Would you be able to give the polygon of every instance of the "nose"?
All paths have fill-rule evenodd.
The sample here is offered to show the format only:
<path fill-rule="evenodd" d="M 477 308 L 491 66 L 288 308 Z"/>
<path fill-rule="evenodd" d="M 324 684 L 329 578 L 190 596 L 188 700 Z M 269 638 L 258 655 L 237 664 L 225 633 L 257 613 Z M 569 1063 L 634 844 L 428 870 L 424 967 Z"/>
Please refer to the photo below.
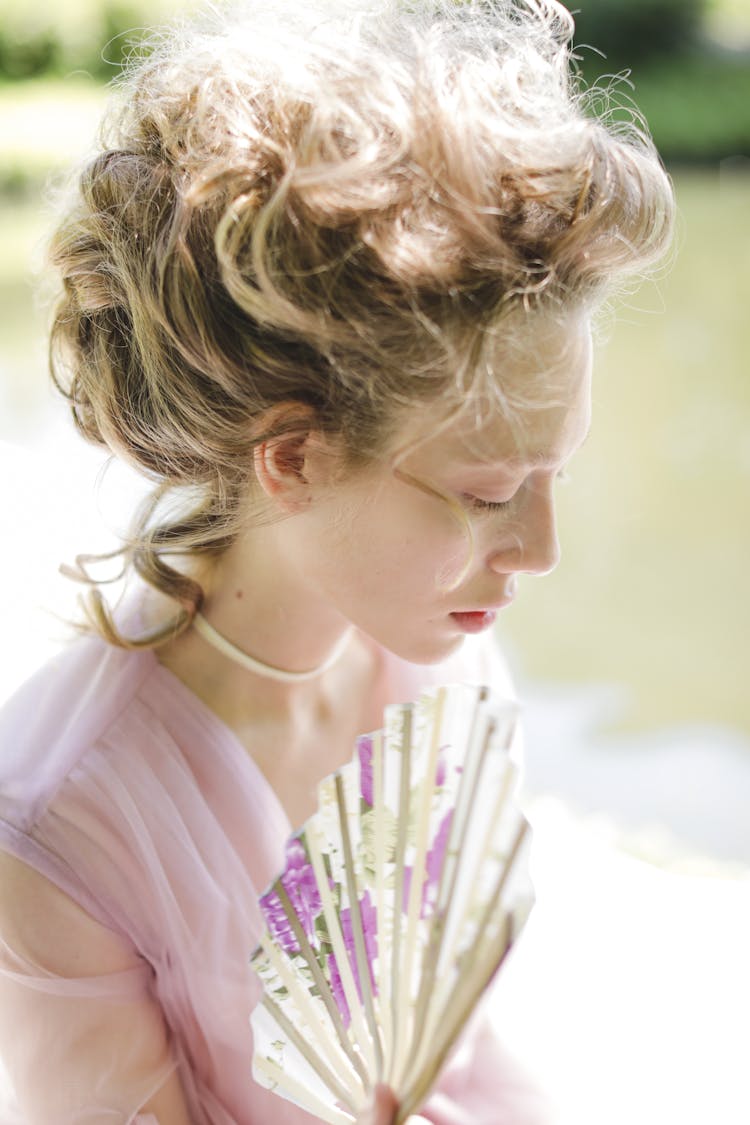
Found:
<path fill-rule="evenodd" d="M 554 499 L 551 482 L 547 487 L 526 488 L 522 505 L 512 526 L 506 526 L 501 533 L 502 545 L 491 554 L 488 562 L 489 568 L 499 573 L 519 572 L 542 576 L 552 571 L 560 561 L 560 547 L 557 532 Z"/>

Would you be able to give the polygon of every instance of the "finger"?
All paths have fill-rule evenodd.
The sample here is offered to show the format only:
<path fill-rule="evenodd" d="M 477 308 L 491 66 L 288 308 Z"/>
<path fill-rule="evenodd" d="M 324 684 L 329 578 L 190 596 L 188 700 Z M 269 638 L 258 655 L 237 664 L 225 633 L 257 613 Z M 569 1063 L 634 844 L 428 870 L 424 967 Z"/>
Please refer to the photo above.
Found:
<path fill-rule="evenodd" d="M 357 1118 L 357 1125 L 391 1125 L 398 1105 L 395 1096 L 388 1086 L 380 1084 L 373 1090 L 373 1098 L 370 1108 Z"/>

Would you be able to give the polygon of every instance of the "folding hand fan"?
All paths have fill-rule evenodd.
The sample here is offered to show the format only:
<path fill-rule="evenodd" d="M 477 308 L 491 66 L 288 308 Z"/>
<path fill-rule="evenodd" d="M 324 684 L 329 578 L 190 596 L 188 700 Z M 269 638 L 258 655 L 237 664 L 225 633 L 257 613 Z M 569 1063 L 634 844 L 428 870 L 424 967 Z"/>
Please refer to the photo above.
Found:
<path fill-rule="evenodd" d="M 286 846 L 286 869 L 260 898 L 266 928 L 251 961 L 263 984 L 263 995 L 251 1018 L 255 1041 L 253 1072 L 257 1080 L 329 1123 L 349 1123 L 368 1103 L 375 1083 L 387 1082 L 400 1100 L 399 1123 L 418 1108 L 435 1082 L 447 1054 L 522 927 L 533 901 L 527 861 L 528 825 L 514 802 L 517 769 L 509 754 L 518 713 L 515 704 L 492 700 L 486 688 L 452 684 L 424 694 L 417 703 L 386 707 L 383 730 L 358 738 L 353 760 L 318 786 L 318 809 Z"/>

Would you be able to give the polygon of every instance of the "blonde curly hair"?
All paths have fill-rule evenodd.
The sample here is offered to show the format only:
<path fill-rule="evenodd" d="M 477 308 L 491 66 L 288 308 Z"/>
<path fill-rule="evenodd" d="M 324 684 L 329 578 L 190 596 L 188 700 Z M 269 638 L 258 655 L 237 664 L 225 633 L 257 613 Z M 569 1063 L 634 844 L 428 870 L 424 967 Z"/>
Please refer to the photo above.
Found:
<path fill-rule="evenodd" d="M 673 206 L 670 184 L 643 126 L 597 119 L 571 68 L 572 18 L 556 0 L 422 0 L 415 2 L 276 1 L 172 28 L 121 82 L 103 127 L 101 150 L 79 174 L 76 197 L 51 242 L 51 258 L 64 283 L 50 334 L 53 378 L 70 400 L 78 428 L 154 478 L 155 487 L 122 551 L 126 567 L 180 604 L 178 617 L 137 643 L 120 636 L 93 577 L 90 615 L 96 628 L 114 643 L 154 645 L 188 625 L 201 602 L 201 586 L 175 562 L 175 556 L 209 557 L 223 551 L 237 534 L 252 475 L 253 445 L 267 437 L 254 422 L 276 404 L 293 401 L 314 409 L 322 429 L 342 436 L 352 467 L 379 454 L 401 408 L 438 397 L 450 408 L 479 395 L 502 398 L 502 379 L 488 358 L 488 337 L 515 333 L 531 312 L 595 307 L 618 280 L 658 260 L 669 242 Z M 165 515 L 163 500 L 184 494 L 185 504 Z"/>

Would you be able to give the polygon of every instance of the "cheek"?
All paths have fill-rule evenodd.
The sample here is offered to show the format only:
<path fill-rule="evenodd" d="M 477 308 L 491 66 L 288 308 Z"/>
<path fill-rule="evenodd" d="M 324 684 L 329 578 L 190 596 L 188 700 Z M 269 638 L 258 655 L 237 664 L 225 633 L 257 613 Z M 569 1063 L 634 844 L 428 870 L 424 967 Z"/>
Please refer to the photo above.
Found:
<path fill-rule="evenodd" d="M 332 552 L 339 560 L 350 559 L 351 569 L 348 580 L 364 589 L 374 589 L 386 582 L 394 599 L 403 594 L 413 597 L 426 597 L 449 590 L 459 582 L 472 555 L 469 532 L 441 501 L 420 495 L 403 495 L 403 488 L 394 495 L 384 495 L 341 515 L 330 541 Z"/>

